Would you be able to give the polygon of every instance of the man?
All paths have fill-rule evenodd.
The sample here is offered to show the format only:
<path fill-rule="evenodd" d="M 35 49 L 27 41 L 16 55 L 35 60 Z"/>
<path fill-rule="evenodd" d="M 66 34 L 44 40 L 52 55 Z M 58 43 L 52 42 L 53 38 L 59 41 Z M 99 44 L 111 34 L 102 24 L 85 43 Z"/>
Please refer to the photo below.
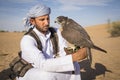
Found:
<path fill-rule="evenodd" d="M 81 60 L 85 58 L 86 56 L 86 48 L 83 48 L 72 54 L 68 55 L 67 54 L 64 50 L 65 47 L 67 47 L 67 43 L 66 42 L 62 37 L 59 30 L 55 30 L 57 31 L 59 48 L 59 53 L 58 51 L 59 57 L 54 58 L 55 54 L 54 56 L 53 50 L 53 46 L 50 39 L 51 32 L 49 30 L 49 26 L 50 20 L 49 16 L 50 12 L 50 8 L 42 4 L 39 4 L 30 9 L 29 14 L 28 12 L 27 17 L 25 20 L 25 26 L 31 27 L 29 26 L 34 26 L 34 27 L 33 31 L 38 35 L 42 44 L 42 50 L 39 50 L 36 45 L 38 45 L 37 44 L 34 38 L 29 35 L 27 35 L 23 36 L 22 41 L 21 39 L 21 44 L 22 58 L 28 62 L 32 64 L 33 68 L 32 68 L 26 72 L 26 74 L 22 77 L 18 77 L 17 80 L 81 80 L 80 75 L 80 68 L 77 62 L 79 60 Z M 73 72 L 74 70 L 74 74 Z"/>

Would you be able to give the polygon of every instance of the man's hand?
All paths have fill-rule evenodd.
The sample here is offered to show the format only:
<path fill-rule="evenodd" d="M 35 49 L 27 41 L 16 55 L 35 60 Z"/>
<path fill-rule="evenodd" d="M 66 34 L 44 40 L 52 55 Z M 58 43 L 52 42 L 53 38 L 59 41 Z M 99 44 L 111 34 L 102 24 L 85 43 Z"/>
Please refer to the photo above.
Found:
<path fill-rule="evenodd" d="M 80 49 L 76 52 L 72 54 L 72 57 L 73 61 L 78 61 L 83 59 L 86 58 L 87 55 L 86 52 L 87 49 L 86 48 L 82 48 Z"/>

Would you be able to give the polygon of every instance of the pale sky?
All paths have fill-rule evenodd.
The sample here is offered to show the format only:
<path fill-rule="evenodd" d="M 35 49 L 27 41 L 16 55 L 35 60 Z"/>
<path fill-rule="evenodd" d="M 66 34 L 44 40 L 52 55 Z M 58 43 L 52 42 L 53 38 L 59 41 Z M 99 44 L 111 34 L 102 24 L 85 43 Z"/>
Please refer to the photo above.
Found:
<path fill-rule="evenodd" d="M 25 28 L 22 21 L 25 16 L 26 18 L 26 15 L 28 11 L 30 8 L 38 3 L 42 3 L 50 7 L 52 11 L 52 13 L 50 15 L 51 23 L 50 25 L 54 27 L 56 27 L 54 21 L 56 17 L 61 15 L 66 16 L 67 16 L 73 19 L 84 27 L 98 24 L 107 23 L 107 20 L 110 19 L 112 21 L 116 21 L 120 20 L 120 0 L 0 0 L 0 30 L 17 31 L 21 31 L 25 29 Z"/>

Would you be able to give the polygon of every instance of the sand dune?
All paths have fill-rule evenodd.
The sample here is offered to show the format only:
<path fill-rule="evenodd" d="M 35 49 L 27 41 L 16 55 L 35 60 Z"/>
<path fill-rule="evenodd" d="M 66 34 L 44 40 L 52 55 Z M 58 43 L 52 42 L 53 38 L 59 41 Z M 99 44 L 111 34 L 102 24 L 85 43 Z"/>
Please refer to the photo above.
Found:
<path fill-rule="evenodd" d="M 100 25 L 99 25 L 88 27 L 85 28 L 91 37 L 91 38 L 95 44 L 104 49 L 108 51 L 108 53 L 106 54 L 102 52 L 96 50 L 92 50 L 93 57 L 93 61 L 92 66 L 91 68 L 88 64 L 84 64 L 88 62 L 82 61 L 84 62 L 80 63 L 82 68 L 84 65 L 86 68 L 86 72 L 81 72 L 82 74 L 82 79 L 85 80 L 116 80 L 120 80 L 120 37 L 116 37 L 112 38 L 108 32 L 107 34 L 107 25 L 103 24 L 102 24 Z M 16 56 L 17 56 L 17 53 L 20 49 L 19 44 L 20 40 L 23 35 L 23 33 L 13 32 L 1 32 L 0 35 L 0 72 L 1 70 L 0 75 L 4 70 L 8 68 L 8 65 L 11 60 Z M 83 63 L 83 66 L 82 65 Z"/>
<path fill-rule="evenodd" d="M 95 80 L 120 80 L 120 60 L 119 62 L 120 58 L 119 59 L 120 55 L 120 37 L 113 37 L 115 38 L 110 37 L 110 35 L 107 31 L 107 25 L 103 24 L 102 25 L 98 25 L 90 27 L 87 27 L 86 29 L 90 35 L 94 43 L 99 46 L 107 50 L 108 53 L 106 54 L 103 53 L 95 50 L 92 50 L 93 56 L 93 65 L 92 63 L 93 68 L 95 68 L 95 64 L 98 63 L 102 64 L 106 69 L 111 71 L 112 72 L 107 71 L 109 72 L 106 71 L 106 75 L 104 78 L 102 75 L 98 76 L 97 75 Z"/>

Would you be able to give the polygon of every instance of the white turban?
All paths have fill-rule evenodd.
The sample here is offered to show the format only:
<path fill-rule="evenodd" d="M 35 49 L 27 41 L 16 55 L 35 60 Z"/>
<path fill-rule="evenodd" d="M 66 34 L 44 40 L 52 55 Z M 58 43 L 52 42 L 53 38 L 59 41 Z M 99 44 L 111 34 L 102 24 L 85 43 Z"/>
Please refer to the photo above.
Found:
<path fill-rule="evenodd" d="M 51 11 L 50 8 L 42 4 L 39 4 L 31 8 L 27 14 L 27 16 L 28 17 L 24 18 L 24 26 L 26 27 L 30 27 L 31 26 L 30 19 L 31 18 L 33 18 L 41 16 L 48 14 L 50 14 Z"/>

